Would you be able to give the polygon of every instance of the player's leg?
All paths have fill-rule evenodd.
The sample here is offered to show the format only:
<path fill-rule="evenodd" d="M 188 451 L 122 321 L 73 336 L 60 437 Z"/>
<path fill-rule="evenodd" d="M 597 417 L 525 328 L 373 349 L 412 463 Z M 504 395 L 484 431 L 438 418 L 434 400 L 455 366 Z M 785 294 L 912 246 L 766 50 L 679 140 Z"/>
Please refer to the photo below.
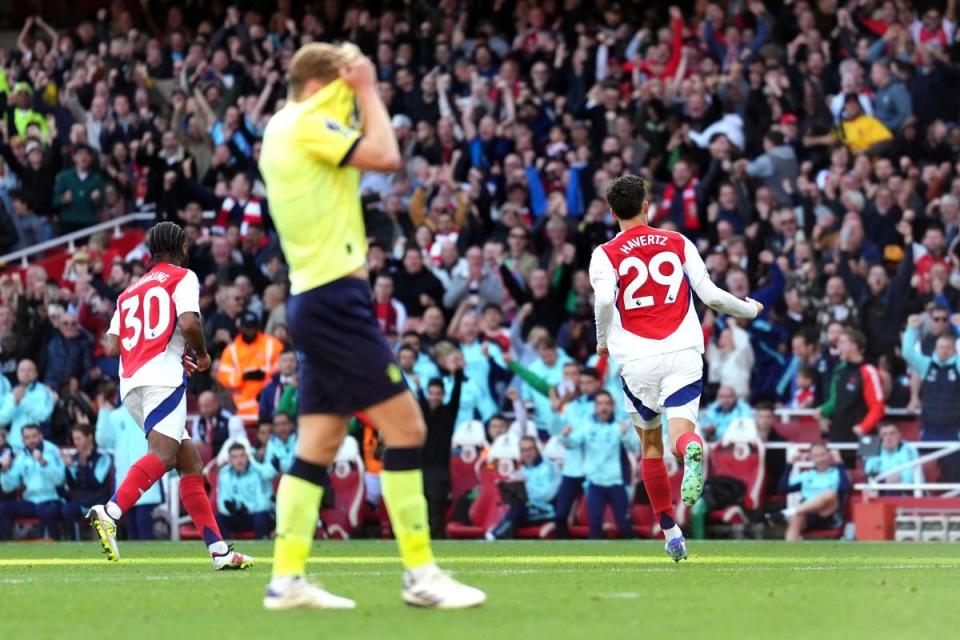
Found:
<path fill-rule="evenodd" d="M 702 384 L 702 356 L 693 349 L 675 353 L 667 364 L 668 372 L 662 381 L 660 403 L 667 418 L 669 438 L 674 447 L 674 454 L 685 463 L 681 488 L 681 499 L 686 506 L 691 507 L 698 501 L 702 493 L 704 480 L 704 461 L 705 449 L 703 441 L 696 432 L 697 421 Z"/>
<path fill-rule="evenodd" d="M 206 490 L 202 474 L 203 464 L 199 453 L 189 436 L 188 432 L 184 429 L 181 435 L 181 441 L 177 456 L 176 469 L 180 477 L 180 499 L 208 548 L 214 568 L 218 570 L 245 569 L 252 565 L 252 558 L 236 551 L 224 541 Z M 184 407 L 183 417 L 184 421 L 186 416 Z"/>
<path fill-rule="evenodd" d="M 641 438 L 641 477 L 651 505 L 665 539 L 665 550 L 676 563 L 687 558 L 687 550 L 684 536 L 676 520 L 673 497 L 667 470 L 663 461 L 664 447 L 662 432 L 662 422 L 660 414 L 653 414 L 652 419 L 645 420 L 638 414 L 632 412 L 631 416 Z"/>
<path fill-rule="evenodd" d="M 126 512 L 132 508 L 142 495 L 161 479 L 166 472 L 176 466 L 180 435 L 185 426 L 185 386 L 176 388 L 144 387 L 132 390 L 124 400 L 124 404 L 145 431 L 148 445 L 148 452 L 133 464 L 122 482 L 106 505 L 97 505 L 91 508 L 87 515 L 91 526 L 97 533 L 103 550 L 108 559 L 115 562 L 119 560 L 119 551 L 116 540 L 116 523 Z M 170 415 L 176 413 L 182 403 L 184 407 L 183 422 L 175 432 L 165 433 L 169 428 L 154 428 L 161 424 L 170 425 Z"/>
<path fill-rule="evenodd" d="M 277 492 L 276 531 L 272 578 L 264 599 L 266 609 L 277 610 L 295 608 L 355 608 L 355 602 L 331 594 L 305 580 L 305 568 L 315 535 L 324 486 L 328 479 L 327 469 L 332 463 L 346 432 L 347 417 L 329 414 L 310 414 L 299 417 L 296 457 L 290 468 L 282 477 Z M 309 398 L 304 397 L 300 400 L 310 402 Z M 311 379 L 305 375 L 305 382 Z"/>
<path fill-rule="evenodd" d="M 418 404 L 409 390 L 404 390 L 364 410 L 383 437 L 385 445 L 381 483 L 384 498 L 405 569 L 403 596 L 406 603 L 416 606 L 443 608 L 460 608 L 481 605 L 485 600 L 485 593 L 459 583 L 440 570 L 435 563 L 430 542 L 426 502 L 423 491 L 421 452 L 426 433 L 426 427 Z"/>

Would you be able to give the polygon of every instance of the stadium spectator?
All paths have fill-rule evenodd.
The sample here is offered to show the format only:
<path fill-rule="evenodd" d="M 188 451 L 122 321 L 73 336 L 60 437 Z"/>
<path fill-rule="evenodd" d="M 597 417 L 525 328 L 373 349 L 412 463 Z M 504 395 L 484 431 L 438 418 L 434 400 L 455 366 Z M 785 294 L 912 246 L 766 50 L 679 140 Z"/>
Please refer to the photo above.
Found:
<path fill-rule="evenodd" d="M 34 210 L 28 197 L 24 191 L 18 190 L 10 194 L 12 205 L 12 210 L 9 215 L 17 236 L 16 243 L 7 249 L 13 251 L 25 249 L 48 239 L 51 235 L 44 221 Z"/>
<path fill-rule="evenodd" d="M 272 467 L 262 465 L 249 457 L 246 447 L 240 443 L 233 443 L 229 449 L 229 463 L 219 468 L 217 484 L 217 521 L 222 533 L 227 536 L 234 536 L 239 532 L 253 531 L 254 538 L 260 539 L 267 538 L 272 525 L 272 492 L 271 481 L 275 474 Z"/>
<path fill-rule="evenodd" d="M 582 497 L 584 492 L 584 445 L 576 446 L 572 442 L 565 448 L 560 485 L 557 490 L 555 510 L 555 530 L 558 538 L 569 538 L 568 522 L 575 499 Z M 577 393 L 564 404 L 560 413 L 556 414 L 550 428 L 551 435 L 559 437 L 566 426 L 571 426 L 575 432 L 587 424 L 595 410 L 596 395 L 600 389 L 599 373 L 594 368 L 584 368 L 578 372 Z"/>
<path fill-rule="evenodd" d="M 57 209 L 61 233 L 78 230 L 96 223 L 104 194 L 105 182 L 101 173 L 94 166 L 93 150 L 86 143 L 75 146 L 72 154 L 73 166 L 60 172 L 56 177 L 53 196 L 53 207 Z"/>
<path fill-rule="evenodd" d="M 458 351 L 453 351 L 447 360 L 454 381 L 449 400 L 445 400 L 444 382 L 438 378 L 431 379 L 419 395 L 419 402 L 427 429 L 427 433 L 423 451 L 424 494 L 427 500 L 428 514 L 432 538 L 444 538 L 446 517 L 449 506 L 450 490 L 450 466 L 451 445 L 457 417 L 459 413 L 461 396 L 465 375 L 464 355 Z"/>
<path fill-rule="evenodd" d="M 412 318 L 420 318 L 426 308 L 439 304 L 443 301 L 444 293 L 444 286 L 440 281 L 430 270 L 425 267 L 422 254 L 414 247 L 407 247 L 404 252 L 401 266 L 393 272 L 393 276 L 396 299 L 402 304 L 408 315 Z"/>
<path fill-rule="evenodd" d="M 219 344 L 225 346 L 234 340 L 238 332 L 238 323 L 239 317 L 243 310 L 242 299 L 237 291 L 232 287 L 227 286 L 218 290 L 216 294 L 216 312 L 205 321 L 205 334 L 209 345 Z M 226 239 L 220 238 L 224 244 Z"/>
<path fill-rule="evenodd" d="M 0 503 L 0 541 L 11 538 L 13 519 L 27 517 L 39 519 L 44 536 L 57 540 L 61 537 L 59 522 L 62 501 L 58 493 L 65 480 L 64 464 L 57 447 L 44 439 L 40 428 L 35 425 L 26 425 L 21 429 L 22 449 L 13 456 L 7 455 L 0 462 L 0 486 L 4 492 L 12 492 L 21 488 L 23 492 L 20 500 Z"/>
<path fill-rule="evenodd" d="M 885 423 L 880 426 L 878 432 L 881 442 L 881 447 L 878 455 L 869 457 L 864 460 L 864 471 L 868 477 L 872 478 L 893 470 L 916 460 L 919 455 L 916 448 L 909 443 L 903 441 L 902 435 L 898 427 L 892 423 Z M 887 483 L 901 483 L 905 484 L 924 483 L 922 466 L 918 465 L 885 478 Z M 913 491 L 904 491 L 904 495 L 913 495 Z"/>
<path fill-rule="evenodd" d="M 919 315 L 913 315 L 908 318 L 907 327 L 903 336 L 902 353 L 911 370 L 922 380 L 919 390 L 919 396 L 913 404 L 918 405 L 922 399 L 921 426 L 921 439 L 927 441 L 953 441 L 960 438 L 960 423 L 958 419 L 960 408 L 960 359 L 957 355 L 955 340 L 952 335 L 942 335 L 937 338 L 932 355 L 924 355 L 919 342 L 919 331 L 924 318 Z M 955 453 L 939 459 L 942 480 L 946 482 L 960 482 L 960 454 Z M 943 311 L 935 308 L 930 317 L 946 316 Z"/>
<path fill-rule="evenodd" d="M 865 363 L 863 353 L 866 342 L 862 333 L 854 329 L 847 329 L 841 333 L 837 344 L 841 361 L 833 371 L 827 400 L 818 409 L 822 417 L 829 419 L 829 424 L 824 423 L 822 429 L 832 442 L 854 442 L 860 437 L 873 431 L 883 417 L 885 410 L 884 392 L 878 371 L 873 365 Z"/>
<path fill-rule="evenodd" d="M 802 540 L 802 533 L 808 529 L 833 529 L 842 526 L 843 520 L 841 509 L 843 496 L 849 491 L 850 484 L 843 466 L 836 464 L 830 452 L 823 443 L 814 443 L 809 450 L 809 459 L 814 468 L 798 473 L 795 478 L 790 476 L 794 465 L 788 465 L 781 479 L 781 493 L 800 492 L 801 501 L 797 506 L 766 514 L 767 520 L 772 524 L 787 522 L 785 538 L 788 542 Z"/>
<path fill-rule="evenodd" d="M 79 523 L 84 517 L 91 506 L 104 503 L 110 496 L 110 488 L 107 483 L 112 464 L 110 455 L 97 449 L 94 439 L 94 429 L 89 423 L 75 425 L 71 433 L 75 452 L 62 451 L 62 456 L 65 467 L 66 487 L 68 494 L 67 500 L 62 505 L 61 515 L 68 535 L 79 541 L 80 537 Z"/>
<path fill-rule="evenodd" d="M 52 415 L 55 403 L 53 393 L 46 385 L 38 380 L 37 366 L 32 360 L 24 359 L 17 366 L 17 377 L 18 385 L 4 395 L 0 410 L 0 424 L 9 429 L 8 444 L 17 450 L 23 447 L 21 432 L 23 427 L 29 425 L 42 425 L 47 423 Z"/>
<path fill-rule="evenodd" d="M 730 322 L 721 330 L 717 333 L 716 340 L 711 340 L 706 346 L 706 358 L 709 369 L 708 382 L 715 384 L 721 382 L 733 389 L 739 399 L 749 397 L 750 393 L 750 377 L 754 362 L 754 356 L 749 334 L 736 323 Z"/>
<path fill-rule="evenodd" d="M 584 473 L 587 483 L 586 493 L 590 539 L 601 538 L 604 513 L 607 506 L 611 507 L 621 538 L 633 538 L 633 531 L 628 516 L 629 505 L 625 478 L 629 475 L 623 471 L 621 457 L 621 446 L 631 455 L 637 455 L 640 447 L 639 438 L 634 430 L 624 422 L 617 422 L 614 413 L 614 402 L 612 396 L 605 391 L 598 391 L 595 401 L 595 412 L 585 424 L 577 430 L 570 426 L 563 428 L 561 442 L 566 449 L 582 446 L 584 451 Z"/>
<path fill-rule="evenodd" d="M 393 278 L 385 273 L 377 276 L 373 289 L 375 314 L 385 336 L 392 340 L 400 334 L 406 325 L 407 319 L 407 312 L 403 304 L 394 297 L 395 288 Z"/>
<path fill-rule="evenodd" d="M 293 462 L 296 452 L 297 436 L 295 415 L 277 411 L 274 416 L 272 433 L 266 445 L 263 462 L 271 466 L 280 473 L 285 473 Z"/>
<path fill-rule="evenodd" d="M 456 309 L 464 300 L 468 300 L 473 307 L 480 309 L 487 304 L 501 304 L 503 300 L 503 282 L 495 271 L 491 271 L 483 262 L 483 251 L 478 247 L 472 247 L 466 251 L 464 264 L 455 269 L 452 280 L 443 297 L 443 305 L 449 309 Z"/>
<path fill-rule="evenodd" d="M 209 451 L 208 457 L 217 457 L 226 442 L 246 439 L 246 433 L 242 419 L 223 408 L 216 394 L 212 391 L 205 391 L 198 396 L 198 414 L 194 420 L 191 431 L 192 440 L 197 444 L 201 451 Z"/>
<path fill-rule="evenodd" d="M 113 486 L 114 491 L 122 482 L 134 462 L 147 453 L 147 442 L 142 430 L 128 410 L 122 405 L 114 405 L 118 392 L 117 382 L 106 382 L 96 400 L 99 408 L 95 434 L 97 446 L 102 449 L 112 451 L 114 469 Z M 129 540 L 153 540 L 153 511 L 162 500 L 162 491 L 159 483 L 146 491 L 127 514 L 123 522 Z"/>
<path fill-rule="evenodd" d="M 66 312 L 61 315 L 56 326 L 56 331 L 47 343 L 44 356 L 46 372 L 44 381 L 51 389 L 60 390 L 72 377 L 85 386 L 93 377 L 93 348 L 89 336 L 81 329 L 76 314 Z"/>
<path fill-rule="evenodd" d="M 753 411 L 748 403 L 743 399 L 738 397 L 734 388 L 727 384 L 722 384 L 718 389 L 716 399 L 702 413 L 700 420 L 700 427 L 709 440 L 721 441 L 727 428 L 737 419 L 753 417 Z"/>
<path fill-rule="evenodd" d="M 278 370 L 280 354 L 283 350 L 283 345 L 277 338 L 264 334 L 260 328 L 260 321 L 256 314 L 248 311 L 242 314 L 238 320 L 239 334 L 222 353 L 217 374 L 217 381 L 232 394 L 237 416 L 246 421 L 255 421 L 258 416 L 259 407 L 257 397 L 269 378 L 276 374 Z"/>
<path fill-rule="evenodd" d="M 510 538 L 518 528 L 532 524 L 548 522 L 555 518 L 553 504 L 560 482 L 560 473 L 554 463 L 542 457 L 536 438 L 527 436 L 520 440 L 520 453 L 521 467 L 516 474 L 518 478 L 517 483 L 522 482 L 523 495 L 518 495 L 510 502 L 508 511 L 497 525 L 485 534 L 488 540 Z"/>
<path fill-rule="evenodd" d="M 259 401 L 259 424 L 271 424 L 275 413 L 282 402 L 284 395 L 297 394 L 298 382 L 298 362 L 296 352 L 290 349 L 286 349 L 280 355 L 278 366 L 278 371 L 260 392 Z"/>

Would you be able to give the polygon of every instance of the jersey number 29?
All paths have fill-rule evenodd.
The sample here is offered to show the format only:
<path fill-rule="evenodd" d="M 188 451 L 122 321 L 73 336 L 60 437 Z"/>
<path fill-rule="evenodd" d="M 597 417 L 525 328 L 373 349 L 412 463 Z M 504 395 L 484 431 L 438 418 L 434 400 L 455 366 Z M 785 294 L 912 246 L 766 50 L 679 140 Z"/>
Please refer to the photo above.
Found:
<path fill-rule="evenodd" d="M 627 257 L 620 263 L 618 271 L 621 278 L 626 284 L 623 295 L 623 302 L 624 310 L 628 311 L 652 306 L 657 303 L 654 295 L 639 295 L 639 290 L 646 284 L 649 279 L 658 284 L 669 287 L 662 303 L 669 304 L 676 302 L 678 293 L 683 281 L 682 265 L 679 258 L 675 253 L 667 252 L 660 252 L 651 259 L 648 266 L 642 259 L 634 256 Z M 668 264 L 673 268 L 667 273 L 662 272 L 664 264 Z"/>
<path fill-rule="evenodd" d="M 123 328 L 129 328 L 133 331 L 132 335 L 120 339 L 124 350 L 131 351 L 138 343 L 142 334 L 145 340 L 153 340 L 165 334 L 170 325 L 171 297 L 163 287 L 155 286 L 147 290 L 142 296 L 142 308 L 140 296 L 132 296 L 123 301 L 120 307 L 123 315 Z M 157 319 L 153 325 L 153 318 Z"/>

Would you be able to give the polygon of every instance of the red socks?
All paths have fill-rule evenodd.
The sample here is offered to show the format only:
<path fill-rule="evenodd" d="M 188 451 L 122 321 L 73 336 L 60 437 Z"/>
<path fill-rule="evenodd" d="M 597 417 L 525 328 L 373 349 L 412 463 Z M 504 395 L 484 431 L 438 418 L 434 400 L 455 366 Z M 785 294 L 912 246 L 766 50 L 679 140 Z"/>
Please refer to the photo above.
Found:
<path fill-rule="evenodd" d="M 205 543 L 209 546 L 223 539 L 214 516 L 210 502 L 206 493 L 202 476 L 189 475 L 180 477 L 180 499 L 197 528 L 202 534 Z"/>
<path fill-rule="evenodd" d="M 673 502 L 669 480 L 666 468 L 662 458 L 642 458 L 641 463 L 641 475 L 643 483 L 655 515 L 665 514 L 674 520 Z"/>
<path fill-rule="evenodd" d="M 703 442 L 699 435 L 694 432 L 687 432 L 680 435 L 676 443 L 676 449 L 680 457 L 684 456 L 686 449 L 689 444 L 694 442 L 699 444 L 703 449 Z"/>
<path fill-rule="evenodd" d="M 143 494 L 162 478 L 166 471 L 165 464 L 154 454 L 148 453 L 142 457 L 131 466 L 126 476 L 110 500 L 120 508 L 121 513 L 128 511 L 140 498 Z"/>

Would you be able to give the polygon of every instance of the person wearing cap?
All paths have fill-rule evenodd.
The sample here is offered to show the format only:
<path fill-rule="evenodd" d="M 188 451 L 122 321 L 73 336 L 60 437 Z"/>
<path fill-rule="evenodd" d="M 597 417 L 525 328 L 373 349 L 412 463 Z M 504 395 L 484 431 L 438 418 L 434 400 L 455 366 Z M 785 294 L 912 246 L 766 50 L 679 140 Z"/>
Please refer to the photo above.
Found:
<path fill-rule="evenodd" d="M 97 222 L 97 215 L 102 202 L 105 183 L 103 176 L 93 165 L 94 157 L 92 149 L 87 145 L 81 144 L 76 146 L 73 152 L 73 167 L 67 168 L 58 174 L 54 185 L 53 206 L 59 212 L 60 232 L 65 233 L 93 225 Z"/>
<path fill-rule="evenodd" d="M 247 422 L 255 423 L 259 414 L 258 396 L 263 388 L 272 377 L 279 372 L 279 361 L 283 346 L 279 339 L 261 332 L 259 319 L 255 313 L 247 311 L 240 315 L 238 323 L 239 333 L 223 352 L 216 376 L 218 381 L 223 387 L 231 392 L 237 409 L 237 415 Z"/>
<path fill-rule="evenodd" d="M 9 107 L 4 117 L 4 123 L 10 133 L 22 136 L 26 134 L 27 128 L 33 124 L 38 126 L 45 139 L 49 131 L 47 121 L 43 115 L 32 108 L 33 90 L 32 86 L 24 80 L 14 83 L 13 92 L 13 106 Z"/>

